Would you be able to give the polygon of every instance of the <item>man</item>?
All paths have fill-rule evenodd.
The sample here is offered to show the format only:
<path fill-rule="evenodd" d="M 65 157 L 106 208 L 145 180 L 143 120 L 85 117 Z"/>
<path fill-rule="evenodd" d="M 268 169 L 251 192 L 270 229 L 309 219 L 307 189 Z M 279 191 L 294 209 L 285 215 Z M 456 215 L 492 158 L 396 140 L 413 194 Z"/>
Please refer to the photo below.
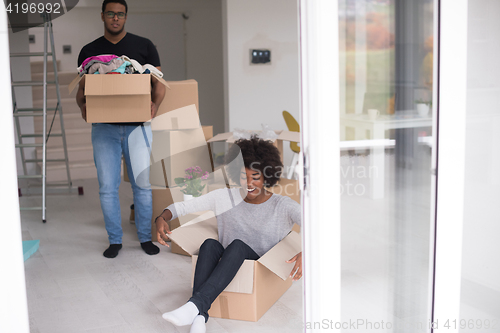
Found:
<path fill-rule="evenodd" d="M 102 254 L 108 258 L 115 258 L 122 247 L 122 237 L 121 216 L 118 189 L 121 181 L 120 172 L 122 154 L 126 163 L 133 192 L 133 198 L 135 206 L 135 218 L 138 236 L 142 248 L 147 254 L 152 255 L 159 253 L 159 248 L 151 242 L 152 193 L 149 182 L 149 153 L 143 149 L 136 149 L 141 143 L 135 144 L 129 137 L 130 133 L 139 127 L 148 140 L 152 142 L 152 135 L 150 126 L 139 123 L 124 123 L 102 124 L 92 124 L 92 141 L 94 153 L 94 159 L 98 176 L 100 201 L 110 245 Z M 104 35 L 83 47 L 78 57 L 78 67 L 88 57 L 106 54 L 125 55 L 132 59 L 137 60 L 141 65 L 150 64 L 161 70 L 157 51 L 151 40 L 128 33 L 124 30 L 128 7 L 125 0 L 103 0 L 101 18 L 104 23 Z M 165 95 L 165 86 L 153 78 L 152 82 L 151 105 L 151 118 L 155 116 L 159 106 Z M 81 111 L 83 119 L 86 119 L 86 100 L 84 94 L 85 81 L 81 80 L 76 99 Z M 134 157 L 133 162 L 135 169 L 147 170 L 134 177 L 131 161 L 131 152 Z M 137 165 L 143 166 L 137 169 Z"/>

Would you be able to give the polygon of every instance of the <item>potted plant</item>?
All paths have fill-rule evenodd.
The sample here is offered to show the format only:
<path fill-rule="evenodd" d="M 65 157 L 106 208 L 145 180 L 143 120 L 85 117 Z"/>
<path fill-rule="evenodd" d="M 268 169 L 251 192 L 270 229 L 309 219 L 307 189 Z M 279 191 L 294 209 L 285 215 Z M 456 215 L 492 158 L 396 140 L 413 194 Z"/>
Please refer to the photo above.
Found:
<path fill-rule="evenodd" d="M 202 184 L 202 180 L 206 180 L 209 175 L 208 171 L 203 172 L 199 166 L 190 167 L 185 170 L 185 177 L 178 177 L 174 179 L 176 185 L 184 188 L 180 191 L 184 194 L 184 201 L 189 200 L 195 197 L 201 196 L 202 192 L 206 185 Z"/>
<path fill-rule="evenodd" d="M 420 100 L 416 100 L 416 108 L 418 115 L 423 116 L 421 117 L 428 115 L 431 107 L 432 105 L 432 101 L 425 100 L 419 99 Z"/>

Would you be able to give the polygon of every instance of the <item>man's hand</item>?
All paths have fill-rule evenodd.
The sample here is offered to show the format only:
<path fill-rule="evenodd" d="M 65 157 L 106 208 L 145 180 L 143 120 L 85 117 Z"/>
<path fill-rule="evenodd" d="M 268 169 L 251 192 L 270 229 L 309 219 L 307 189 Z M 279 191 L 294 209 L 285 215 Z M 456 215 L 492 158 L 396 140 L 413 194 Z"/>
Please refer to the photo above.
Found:
<path fill-rule="evenodd" d="M 158 216 L 155 221 L 157 233 L 157 239 L 159 243 L 165 246 L 169 247 L 169 245 L 165 241 L 169 239 L 168 238 L 167 234 L 171 234 L 172 233 L 169 228 L 168 224 L 162 216 Z"/>
<path fill-rule="evenodd" d="M 81 113 L 82 117 L 86 122 L 86 103 L 85 103 L 83 105 L 82 103 L 81 109 Z"/>
<path fill-rule="evenodd" d="M 291 272 L 290 277 L 293 277 L 293 281 L 295 281 L 299 280 L 302 276 L 302 252 L 300 252 L 292 258 L 289 260 L 285 262 L 290 263 L 296 262 Z"/>
<path fill-rule="evenodd" d="M 151 75 L 151 82 L 152 86 L 151 95 L 151 117 L 152 119 L 156 116 L 158 109 L 164 98 L 166 90 L 166 87 L 161 83 L 159 81 L 154 75 Z M 157 66 L 159 67 L 155 67 L 160 71 L 161 71 L 161 67 Z"/>
<path fill-rule="evenodd" d="M 86 100 L 84 92 L 85 81 L 85 77 L 83 77 L 80 82 L 79 85 L 76 96 L 76 101 L 81 111 L 82 118 L 86 121 Z"/>
<path fill-rule="evenodd" d="M 156 104 L 152 101 L 151 102 L 151 119 L 155 118 L 158 111 L 158 108 Z"/>

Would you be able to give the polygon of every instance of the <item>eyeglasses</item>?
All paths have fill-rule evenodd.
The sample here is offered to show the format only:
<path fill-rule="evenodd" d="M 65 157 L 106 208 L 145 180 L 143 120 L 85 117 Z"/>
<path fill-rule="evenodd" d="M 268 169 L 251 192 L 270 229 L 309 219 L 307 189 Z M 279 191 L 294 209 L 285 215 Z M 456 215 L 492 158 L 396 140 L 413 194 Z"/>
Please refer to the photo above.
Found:
<path fill-rule="evenodd" d="M 117 19 L 121 19 L 125 18 L 126 14 L 127 13 L 121 12 L 116 13 L 112 11 L 109 11 L 104 13 L 106 16 L 106 17 L 111 19 L 115 17 L 115 15 L 119 18 Z"/>

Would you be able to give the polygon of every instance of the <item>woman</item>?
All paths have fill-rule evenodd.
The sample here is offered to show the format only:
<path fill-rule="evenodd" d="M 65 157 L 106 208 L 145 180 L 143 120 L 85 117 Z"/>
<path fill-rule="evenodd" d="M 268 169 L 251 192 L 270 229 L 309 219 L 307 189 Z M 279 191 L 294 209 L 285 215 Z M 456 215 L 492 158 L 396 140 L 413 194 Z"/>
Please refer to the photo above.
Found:
<path fill-rule="evenodd" d="M 234 146 L 228 152 L 228 161 L 233 161 L 241 151 L 244 167 L 240 167 L 237 163 L 229 163 L 227 168 L 230 179 L 241 184 L 241 188 L 220 189 L 191 200 L 172 204 L 166 208 L 156 220 L 159 243 L 168 246 L 164 240 L 170 232 L 167 221 L 183 215 L 199 211 L 212 210 L 217 217 L 219 240 L 208 239 L 201 245 L 195 271 L 193 294 L 187 303 L 176 310 L 163 314 L 163 318 L 177 326 L 191 325 L 190 333 L 203 333 L 211 304 L 233 279 L 245 259 L 257 260 L 288 234 L 295 223 L 300 224 L 301 211 L 300 205 L 288 197 L 269 192 L 264 188 L 274 186 L 279 179 L 283 168 L 278 150 L 271 142 L 254 137 L 248 140 L 244 139 L 236 141 Z M 291 276 L 297 281 L 302 275 L 302 258 L 300 252 L 287 262 L 295 262 Z"/>

